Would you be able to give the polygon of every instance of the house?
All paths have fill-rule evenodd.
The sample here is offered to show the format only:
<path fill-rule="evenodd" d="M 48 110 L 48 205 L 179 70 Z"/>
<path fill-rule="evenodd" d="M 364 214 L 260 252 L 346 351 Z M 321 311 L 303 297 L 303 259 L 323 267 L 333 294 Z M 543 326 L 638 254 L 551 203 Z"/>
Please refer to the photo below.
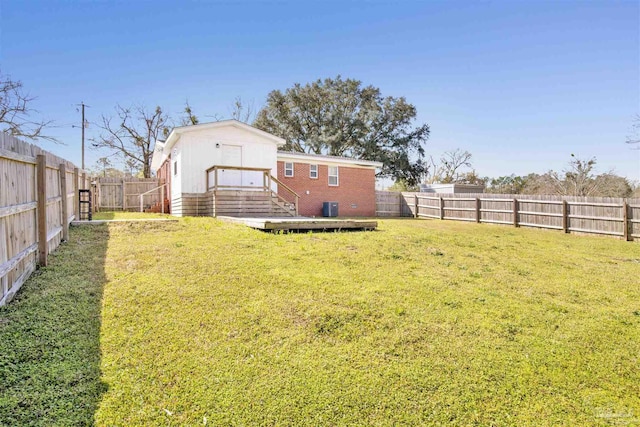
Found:
<path fill-rule="evenodd" d="M 277 155 L 278 170 L 277 175 L 279 180 L 300 195 L 300 214 L 306 216 L 322 216 L 324 202 L 337 202 L 339 216 L 375 216 L 376 205 L 375 186 L 375 176 L 376 168 L 382 167 L 382 163 L 342 157 L 286 152 L 279 151 Z"/>
<path fill-rule="evenodd" d="M 236 120 L 224 121 L 174 128 L 165 142 L 157 142 L 150 167 L 166 185 L 172 215 L 179 216 L 297 216 L 322 216 L 324 202 L 338 202 L 339 216 L 375 216 L 375 171 L 383 164 L 342 157 L 283 152 L 278 150 L 285 144 L 285 140 Z"/>

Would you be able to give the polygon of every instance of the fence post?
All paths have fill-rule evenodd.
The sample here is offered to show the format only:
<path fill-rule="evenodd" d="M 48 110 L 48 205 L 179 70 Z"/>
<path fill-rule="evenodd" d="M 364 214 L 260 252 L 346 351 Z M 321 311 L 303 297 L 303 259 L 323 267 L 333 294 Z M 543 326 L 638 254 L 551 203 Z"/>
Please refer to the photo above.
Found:
<path fill-rule="evenodd" d="M 623 233 L 625 242 L 630 240 L 629 231 L 629 216 L 628 211 L 629 211 L 627 199 L 623 199 Z"/>
<path fill-rule="evenodd" d="M 514 227 L 518 227 L 518 200 L 515 198 L 513 198 L 513 223 Z"/>
<path fill-rule="evenodd" d="M 93 207 L 95 212 L 100 212 L 101 206 L 101 182 L 99 177 L 96 177 L 95 182 L 95 187 L 93 193 Z"/>
<path fill-rule="evenodd" d="M 73 183 L 74 193 L 74 216 L 76 221 L 79 220 L 79 168 L 75 167 L 77 168 L 74 168 L 74 179 Z"/>
<path fill-rule="evenodd" d="M 62 162 L 59 167 L 60 179 L 60 188 L 62 199 L 62 213 L 63 241 L 69 241 L 68 204 L 68 199 L 67 201 L 68 194 L 66 174 L 66 165 Z"/>
<path fill-rule="evenodd" d="M 418 200 L 418 196 L 414 194 L 414 218 L 418 218 L 419 214 L 418 210 L 419 208 Z"/>
<path fill-rule="evenodd" d="M 565 199 L 562 202 L 562 228 L 564 233 L 568 233 L 569 232 L 568 227 L 568 203 Z"/>
<path fill-rule="evenodd" d="M 440 219 L 443 220 L 444 218 L 444 200 L 442 196 L 439 197 L 440 211 Z"/>
<path fill-rule="evenodd" d="M 47 205 L 46 176 L 46 157 L 42 154 L 37 154 L 37 161 L 36 169 L 37 178 L 36 182 L 37 188 L 37 224 L 38 228 L 37 232 L 38 238 L 38 262 L 40 266 L 45 267 L 47 266 L 47 258 L 48 254 L 47 245 L 47 213 L 46 215 Z"/>
<path fill-rule="evenodd" d="M 122 179 L 122 208 L 123 212 L 126 211 L 126 197 L 125 190 L 126 188 L 125 181 L 126 180 Z"/>
<path fill-rule="evenodd" d="M 480 223 L 481 218 L 480 211 L 480 199 L 481 198 L 477 197 L 475 199 L 475 218 L 477 223 Z"/>

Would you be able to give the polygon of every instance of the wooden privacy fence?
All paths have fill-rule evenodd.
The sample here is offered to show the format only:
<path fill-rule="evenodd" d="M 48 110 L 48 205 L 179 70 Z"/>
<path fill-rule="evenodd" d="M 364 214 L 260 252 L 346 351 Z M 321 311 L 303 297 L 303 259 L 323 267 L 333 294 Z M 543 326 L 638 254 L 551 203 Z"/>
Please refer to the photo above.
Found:
<path fill-rule="evenodd" d="M 95 211 L 110 211 L 114 210 L 133 211 L 140 211 L 140 196 L 143 195 L 143 208 L 150 207 L 160 203 L 163 197 L 168 197 L 167 192 L 161 187 L 163 183 L 156 178 L 143 178 L 129 177 L 123 178 L 97 177 L 93 179 L 94 191 L 94 207 Z"/>
<path fill-rule="evenodd" d="M 634 199 L 540 195 L 472 194 L 448 194 L 436 195 L 424 193 L 407 193 L 376 191 L 377 216 L 390 216 L 430 218 L 500 224 L 561 230 L 567 233 L 583 233 L 609 235 L 628 240 L 640 239 L 640 199 Z"/>
<path fill-rule="evenodd" d="M 35 269 L 37 264 L 46 267 L 48 254 L 55 250 L 62 240 L 68 240 L 68 231 L 69 223 L 80 214 L 77 200 L 78 190 L 88 188 L 87 176 L 68 161 L 9 135 L 0 132 L 0 307 L 10 301 L 21 286 Z"/>

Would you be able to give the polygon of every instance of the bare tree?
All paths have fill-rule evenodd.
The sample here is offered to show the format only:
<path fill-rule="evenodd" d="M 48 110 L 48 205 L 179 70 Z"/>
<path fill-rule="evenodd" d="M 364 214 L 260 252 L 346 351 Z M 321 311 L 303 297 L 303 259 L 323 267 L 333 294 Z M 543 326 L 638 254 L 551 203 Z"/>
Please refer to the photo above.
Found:
<path fill-rule="evenodd" d="M 4 75 L 0 72 L 0 130 L 15 136 L 18 136 L 34 140 L 41 139 L 56 142 L 60 142 L 53 137 L 44 135 L 43 131 L 52 124 L 52 121 L 37 120 L 33 120 L 32 115 L 39 113 L 30 106 L 36 98 L 24 92 L 22 82 L 17 80 L 12 80 L 10 76 Z"/>
<path fill-rule="evenodd" d="M 237 96 L 230 110 L 231 117 L 236 120 L 246 123 L 253 122 L 256 116 L 256 112 L 253 100 L 247 103 L 243 102 L 241 97 Z"/>
<path fill-rule="evenodd" d="M 476 175 L 474 170 L 463 172 L 462 168 L 472 168 L 471 160 L 472 156 L 470 152 L 457 149 L 453 151 L 445 152 L 441 157 L 438 164 L 431 156 L 428 162 L 429 163 L 427 176 L 425 181 L 428 183 L 469 183 L 469 178 L 472 178 Z"/>
<path fill-rule="evenodd" d="M 91 138 L 94 148 L 105 148 L 119 153 L 126 160 L 131 159 L 134 165 L 139 166 L 146 178 L 152 176 L 150 168 L 154 145 L 158 139 L 167 137 L 170 130 L 168 117 L 158 105 L 153 111 L 148 111 L 142 106 L 136 106 L 125 109 L 119 105 L 115 106 L 116 117 L 102 115 L 101 122 L 98 126 L 102 131 L 97 138 Z"/>
<path fill-rule="evenodd" d="M 569 163 L 567 168 L 560 174 L 552 170 L 548 174 L 552 181 L 556 193 L 561 195 L 580 196 L 592 196 L 597 192 L 598 184 L 595 178 L 594 171 L 596 161 L 596 157 L 586 160 L 581 159 L 571 154 L 572 159 Z"/>
<path fill-rule="evenodd" d="M 195 125 L 199 124 L 199 119 L 194 115 L 191 107 L 188 101 L 189 100 L 185 101 L 185 107 L 183 111 L 184 115 L 180 119 L 180 126 L 186 126 Z"/>
<path fill-rule="evenodd" d="M 639 150 L 639 163 L 640 161 L 640 114 L 637 114 L 635 118 L 634 123 L 632 126 L 632 136 L 627 136 L 626 143 L 630 145 L 632 150 Z M 640 179 L 638 183 L 639 188 L 635 190 L 634 194 L 640 193 Z M 640 174 L 640 163 L 638 171 Z"/>
<path fill-rule="evenodd" d="M 132 176 L 136 175 L 139 169 L 139 164 L 134 159 L 130 158 L 126 158 L 124 161 L 125 170 L 129 176 Z"/>
<path fill-rule="evenodd" d="M 106 178 L 106 169 L 112 165 L 111 161 L 108 156 L 107 158 L 106 156 L 98 159 L 96 163 L 98 169 L 102 169 L 103 174 Z"/>
<path fill-rule="evenodd" d="M 632 131 L 633 135 L 626 138 L 626 143 L 632 145 L 634 150 L 640 150 L 640 113 L 635 118 L 632 127 Z"/>

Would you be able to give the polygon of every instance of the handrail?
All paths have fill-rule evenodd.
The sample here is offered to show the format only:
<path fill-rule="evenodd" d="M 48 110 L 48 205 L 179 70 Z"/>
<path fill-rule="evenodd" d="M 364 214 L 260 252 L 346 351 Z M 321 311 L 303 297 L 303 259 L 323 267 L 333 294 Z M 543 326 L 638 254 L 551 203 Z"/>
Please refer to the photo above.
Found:
<path fill-rule="evenodd" d="M 270 175 L 271 169 L 263 168 L 241 167 L 236 166 L 214 165 L 205 170 L 205 185 L 206 191 L 210 191 L 212 188 L 216 191 L 219 187 L 228 188 L 251 188 L 251 186 L 239 186 L 233 185 L 229 186 L 223 185 L 218 185 L 217 181 L 218 175 L 217 170 L 232 170 L 243 171 L 258 172 L 262 172 L 265 178 Z M 214 178 L 214 186 L 212 187 L 209 186 L 209 176 L 211 171 L 215 171 Z M 266 185 L 264 181 L 262 186 L 255 186 L 255 188 L 261 188 L 265 189 Z"/>
<path fill-rule="evenodd" d="M 259 168 L 243 167 L 231 166 L 219 165 L 216 165 L 212 166 L 206 170 L 207 173 L 217 168 L 220 169 L 237 170 L 252 171 L 256 171 L 269 172 L 272 170 L 269 168 Z"/>
<path fill-rule="evenodd" d="M 283 183 L 275 177 L 271 176 L 271 179 L 277 183 L 278 185 L 283 187 L 287 190 L 294 195 L 295 201 L 294 200 L 295 213 L 297 217 L 299 213 L 299 198 L 300 196 L 293 190 L 285 184 Z M 284 200 L 280 195 L 276 193 L 276 195 Z"/>
<path fill-rule="evenodd" d="M 271 176 L 272 180 L 276 182 L 279 185 L 281 185 L 290 192 L 294 195 L 299 198 L 300 196 L 293 190 L 279 180 L 275 177 Z"/>
<path fill-rule="evenodd" d="M 165 187 L 168 185 L 165 183 L 146 192 L 142 193 L 139 195 L 140 205 L 140 212 L 143 212 L 143 196 L 159 189 L 161 189 L 161 211 L 164 215 L 164 203 Z"/>
<path fill-rule="evenodd" d="M 151 193 L 151 192 L 166 186 L 166 184 L 163 184 L 150 190 L 144 193 L 142 193 L 138 196 L 143 196 L 149 193 Z"/>
<path fill-rule="evenodd" d="M 235 166 L 215 165 L 205 170 L 206 181 L 205 185 L 206 191 L 210 191 L 212 187 L 214 191 L 220 188 L 262 188 L 263 191 L 267 191 L 278 199 L 286 203 L 292 203 L 271 189 L 271 181 L 275 182 L 280 187 L 280 186 L 291 193 L 294 198 L 295 215 L 298 216 L 299 210 L 299 200 L 300 196 L 292 189 L 272 175 L 271 174 L 271 169 L 265 168 L 240 167 Z M 219 185 L 217 181 L 217 170 L 233 170 L 259 172 L 263 172 L 263 186 L 250 187 L 252 186 Z M 216 171 L 214 178 L 214 183 L 213 187 L 209 186 L 209 175 L 211 171 Z"/>
<path fill-rule="evenodd" d="M 278 199 L 285 203 L 291 203 L 279 194 L 273 190 L 269 190 L 272 196 L 274 196 Z M 295 195 L 294 208 L 296 216 L 298 216 L 298 200 L 298 196 L 294 194 Z"/>

